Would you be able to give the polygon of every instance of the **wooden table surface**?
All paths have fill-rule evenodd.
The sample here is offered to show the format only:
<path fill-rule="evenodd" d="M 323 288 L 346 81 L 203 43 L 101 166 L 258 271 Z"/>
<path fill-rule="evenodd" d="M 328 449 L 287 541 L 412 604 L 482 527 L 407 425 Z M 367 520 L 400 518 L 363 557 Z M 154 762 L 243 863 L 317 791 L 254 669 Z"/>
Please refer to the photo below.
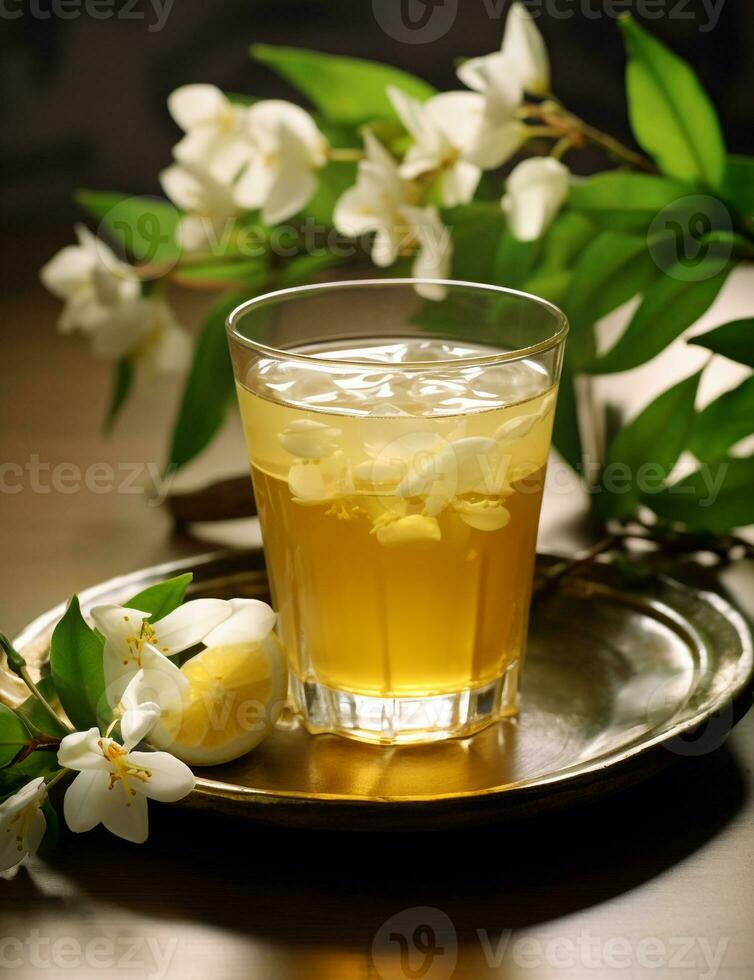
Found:
<path fill-rule="evenodd" d="M 67 833 L 51 861 L 37 860 L 0 888 L 0 969 L 15 977 L 247 978 L 254 980 L 515 978 L 606 977 L 748 978 L 754 976 L 754 804 L 751 793 L 754 752 L 754 714 L 749 714 L 722 748 L 697 758 L 681 759 L 655 779 L 621 796 L 566 814 L 472 832 L 394 836 L 286 832 L 153 805 L 149 842 L 137 848 L 98 830 L 82 838 Z M 159 378 L 144 382 L 112 440 L 103 442 L 98 429 L 110 379 L 104 367 L 92 361 L 82 345 L 54 334 L 56 304 L 35 289 L 4 299 L 0 475 L 3 556 L 0 565 L 0 628 L 12 635 L 39 612 L 96 581 L 151 563 L 207 549 L 199 540 L 173 537 L 169 521 L 139 485 L 143 475 L 160 469 L 178 385 Z M 239 472 L 244 458 L 238 426 L 232 419 L 219 442 L 180 478 L 185 485 Z M 545 549 L 575 543 L 572 520 L 584 503 L 573 492 L 549 501 L 540 545 Z M 752 612 L 750 579 L 742 569 L 733 584 Z M 386 935 L 404 936 L 408 959 L 386 952 L 400 947 L 382 942 Z M 426 920 L 437 937 L 427 954 L 417 952 L 429 935 L 414 931 Z"/>

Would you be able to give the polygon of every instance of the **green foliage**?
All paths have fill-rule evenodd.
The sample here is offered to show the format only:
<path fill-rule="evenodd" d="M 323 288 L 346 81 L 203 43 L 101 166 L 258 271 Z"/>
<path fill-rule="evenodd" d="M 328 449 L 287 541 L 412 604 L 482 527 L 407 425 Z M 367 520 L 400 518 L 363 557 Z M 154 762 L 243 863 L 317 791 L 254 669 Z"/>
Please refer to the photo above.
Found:
<path fill-rule="evenodd" d="M 30 738 L 30 733 L 22 717 L 4 704 L 0 703 L 0 768 L 9 765 L 29 742 Z"/>
<path fill-rule="evenodd" d="M 690 282 L 682 279 L 683 269 L 677 277 L 672 271 L 660 276 L 645 292 L 643 300 L 624 333 L 613 348 L 589 368 L 599 375 L 629 370 L 645 363 L 657 355 L 686 329 L 696 322 L 717 297 L 731 269 L 729 265 L 710 277 Z"/>
<path fill-rule="evenodd" d="M 156 622 L 163 618 L 183 603 L 187 589 L 193 578 L 193 573 L 189 572 L 155 584 L 141 591 L 123 604 L 127 607 L 150 613 L 150 622 Z"/>
<path fill-rule="evenodd" d="M 97 724 L 100 709 L 104 707 L 103 639 L 86 623 L 81 613 L 78 597 L 74 595 L 71 600 L 64 615 L 53 631 L 50 650 L 50 664 L 53 681 L 62 705 L 69 719 L 77 730 L 85 730 Z"/>
<path fill-rule="evenodd" d="M 553 440 L 555 447 L 568 464 L 579 473 L 582 465 L 582 448 L 578 420 L 576 397 L 574 386 L 570 352 L 566 343 L 553 430 Z"/>
<path fill-rule="evenodd" d="M 30 695 L 16 710 L 33 729 L 54 737 L 61 737 L 68 733 L 62 722 L 55 722 L 35 695 Z M 37 687 L 44 698 L 53 708 L 57 708 L 59 701 L 53 677 L 49 675 L 37 681 Z"/>
<path fill-rule="evenodd" d="M 598 225 L 614 231 L 645 232 L 659 212 L 677 205 L 680 210 L 691 192 L 687 184 L 664 177 L 625 171 L 611 171 L 598 174 L 583 181 L 575 183 L 570 192 L 569 201 L 571 207 L 587 216 Z"/>
<path fill-rule="evenodd" d="M 734 208 L 747 217 L 754 218 L 754 157 L 731 155 L 727 157 L 724 183 L 722 192 L 724 197 L 732 204 Z"/>
<path fill-rule="evenodd" d="M 386 93 L 387 86 L 394 85 L 415 98 L 426 101 L 436 91 L 426 82 L 408 73 L 380 63 L 295 48 L 257 44 L 252 47 L 251 54 L 258 61 L 269 66 L 298 89 L 330 120 L 345 124 L 355 125 L 377 119 L 396 120 L 397 116 Z"/>
<path fill-rule="evenodd" d="M 591 220 L 577 211 L 565 208 L 556 218 L 544 237 L 541 260 L 538 264 L 538 273 L 544 275 L 561 272 L 571 267 L 578 259 L 581 252 L 595 238 L 595 227 Z"/>
<path fill-rule="evenodd" d="M 260 290 L 264 285 L 268 276 L 268 266 L 266 256 L 236 259 L 223 259 L 207 262 L 184 264 L 173 273 L 174 280 L 186 286 L 201 288 L 223 288 L 246 289 L 253 291 Z"/>
<path fill-rule="evenodd" d="M 734 445 L 751 434 L 754 427 L 754 376 L 748 378 L 736 387 L 724 393 L 707 406 L 700 414 L 695 425 L 690 447 L 695 456 L 702 462 L 711 462 L 723 458 Z"/>
<path fill-rule="evenodd" d="M 689 339 L 688 343 L 702 346 L 715 353 L 754 368 L 754 317 L 730 322 L 704 334 Z"/>
<path fill-rule="evenodd" d="M 688 530 L 716 534 L 754 523 L 754 457 L 724 459 L 704 466 L 651 499 L 651 507 L 658 515 L 671 522 L 684 525 Z"/>
<path fill-rule="evenodd" d="M 655 399 L 630 423 L 619 432 L 610 445 L 604 470 L 620 464 L 630 476 L 626 494 L 604 493 L 600 496 L 598 507 L 605 518 L 627 518 L 633 515 L 639 505 L 643 468 L 653 466 L 656 479 L 664 483 L 683 451 L 687 448 L 695 417 L 695 401 L 701 374 L 700 371 L 670 388 Z"/>
<path fill-rule="evenodd" d="M 39 750 L 32 753 L 20 763 L 15 763 L 0 769 L 0 800 L 16 792 L 33 779 L 40 776 L 48 777 L 59 770 L 56 752 L 48 750 Z"/>
<path fill-rule="evenodd" d="M 583 369 L 594 358 L 594 337 L 591 328 L 596 321 L 619 307 L 645 288 L 658 276 L 659 272 L 648 251 L 645 237 L 610 231 L 604 231 L 595 235 L 589 245 L 582 250 L 574 268 L 571 282 L 562 302 L 571 325 L 572 334 L 569 340 L 575 369 Z"/>
<path fill-rule="evenodd" d="M 322 273 L 347 261 L 347 257 L 340 256 L 331 252 L 323 251 L 318 253 L 303 254 L 292 259 L 280 270 L 278 283 L 281 288 L 290 288 L 309 284 Z"/>
<path fill-rule="evenodd" d="M 702 183 L 714 189 L 721 188 L 725 174 L 726 160 L 724 139 L 717 113 L 692 68 L 644 29 L 628 15 L 620 20 L 628 53 L 627 82 L 630 118 L 637 141 L 656 161 L 663 174 L 692 183 Z"/>
<path fill-rule="evenodd" d="M 181 215 L 180 211 L 168 201 L 159 198 L 127 196 L 119 193 L 88 190 L 79 190 L 76 195 L 77 201 L 127 254 L 140 261 L 149 263 L 172 262 L 180 256 L 180 248 L 176 240 L 176 228 Z"/>
<path fill-rule="evenodd" d="M 233 292 L 223 294 L 212 306 L 195 346 L 193 360 L 184 389 L 173 433 L 167 470 L 179 469 L 195 457 L 206 447 L 222 424 L 234 396 L 235 387 L 225 330 L 225 320 L 230 313 L 247 295 Z"/>
<path fill-rule="evenodd" d="M 131 390 L 134 377 L 133 366 L 127 358 L 121 358 L 116 364 L 114 369 L 112 393 L 103 428 L 106 435 L 111 432 Z"/>
<path fill-rule="evenodd" d="M 471 203 L 442 211 L 442 217 L 452 236 L 453 245 L 452 278 L 464 281 L 495 282 L 493 265 L 501 237 L 505 229 L 505 219 L 499 206 L 482 203 Z"/>

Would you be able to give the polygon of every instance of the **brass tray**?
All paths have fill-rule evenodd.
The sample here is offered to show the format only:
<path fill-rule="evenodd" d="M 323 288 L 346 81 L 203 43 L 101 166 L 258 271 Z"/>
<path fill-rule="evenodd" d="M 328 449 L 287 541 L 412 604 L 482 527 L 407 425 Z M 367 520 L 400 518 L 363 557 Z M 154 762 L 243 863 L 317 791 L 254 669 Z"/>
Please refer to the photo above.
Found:
<path fill-rule="evenodd" d="M 309 827 L 363 830 L 411 830 L 478 824 L 579 803 L 640 781 L 677 757 L 709 750 L 710 732 L 716 745 L 737 719 L 736 706 L 752 675 L 752 637 L 741 615 L 717 594 L 691 589 L 669 579 L 654 583 L 651 593 L 621 590 L 609 565 L 594 565 L 587 575 L 565 579 L 555 594 L 537 603 L 533 617 L 518 720 L 499 724 L 471 738 L 421 747 L 382 748 L 327 735 L 310 736 L 293 717 L 285 716 L 271 736 L 248 756 L 219 768 L 198 770 L 198 786 L 186 804 L 274 823 Z M 102 583 L 80 594 L 83 609 L 104 601 L 121 601 L 150 584 L 187 570 L 194 571 L 193 596 L 267 596 L 267 582 L 261 549 L 250 552 L 219 552 L 160 565 Z M 64 610 L 62 605 L 36 619 L 15 641 L 30 661 L 43 665 L 53 626 Z M 540 555 L 539 569 L 554 560 Z"/>

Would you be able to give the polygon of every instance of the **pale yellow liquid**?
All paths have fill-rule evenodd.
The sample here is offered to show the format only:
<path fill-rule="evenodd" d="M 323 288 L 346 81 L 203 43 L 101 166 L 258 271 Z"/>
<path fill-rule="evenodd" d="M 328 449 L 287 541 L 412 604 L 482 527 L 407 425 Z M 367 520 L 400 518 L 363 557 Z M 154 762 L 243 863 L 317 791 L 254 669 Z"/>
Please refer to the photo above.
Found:
<path fill-rule="evenodd" d="M 281 373 L 263 366 L 238 387 L 280 636 L 296 676 L 340 691 L 381 697 L 430 696 L 477 687 L 498 679 L 520 658 L 525 644 L 539 511 L 554 408 L 554 394 L 534 367 L 520 364 L 476 368 L 460 377 L 407 379 L 369 368 L 361 380 L 349 375 L 332 398 L 332 380 L 296 370 Z M 450 494 L 441 472 L 439 505 L 424 486 L 413 496 L 393 480 L 373 483 L 386 474 L 376 465 L 398 461 L 400 472 L 411 472 L 418 460 L 467 438 L 482 438 L 485 451 L 477 454 L 483 480 L 472 486 L 453 480 Z M 419 351 L 384 348 L 378 355 L 407 360 L 448 356 L 447 344 L 424 340 Z M 304 422 L 331 427 L 310 445 L 289 434 Z M 326 500 L 296 497 L 313 482 L 325 485 Z M 488 448 L 496 432 L 495 450 Z M 294 404 L 275 400 L 283 395 Z"/>

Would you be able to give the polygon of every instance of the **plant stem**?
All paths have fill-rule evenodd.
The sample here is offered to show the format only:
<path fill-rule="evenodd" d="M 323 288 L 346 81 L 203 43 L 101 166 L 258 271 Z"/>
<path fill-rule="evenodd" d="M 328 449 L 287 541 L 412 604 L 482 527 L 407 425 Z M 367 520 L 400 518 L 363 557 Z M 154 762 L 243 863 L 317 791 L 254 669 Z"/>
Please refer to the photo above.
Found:
<path fill-rule="evenodd" d="M 71 770 L 67 768 L 63 768 L 60 770 L 46 782 L 46 787 L 47 791 L 57 783 L 63 778 L 71 772 Z"/>
<path fill-rule="evenodd" d="M 599 555 L 614 549 L 619 542 L 619 538 L 613 534 L 609 534 L 580 556 L 576 558 L 562 561 L 550 567 L 545 573 L 535 587 L 534 594 L 541 594 L 550 589 L 565 576 L 570 574 L 576 570 L 590 565 Z"/>
<path fill-rule="evenodd" d="M 328 152 L 329 159 L 334 162 L 358 162 L 364 158 L 364 154 L 362 150 L 354 148 L 330 148 Z"/>
<path fill-rule="evenodd" d="M 29 689 L 32 695 L 36 698 L 47 713 L 57 724 L 61 724 L 73 733 L 74 729 L 61 719 L 55 710 L 41 692 L 36 684 L 32 679 L 26 666 L 20 669 L 19 674 Z"/>
<path fill-rule="evenodd" d="M 549 99 L 539 104 L 525 103 L 521 110 L 523 115 L 540 120 L 563 137 L 568 137 L 572 145 L 585 142 L 589 142 L 603 149 L 610 155 L 637 169 L 656 174 L 656 169 L 650 160 L 623 144 L 616 138 L 592 126 L 568 110 L 555 99 Z M 537 131 L 542 127 L 529 127 Z"/>

